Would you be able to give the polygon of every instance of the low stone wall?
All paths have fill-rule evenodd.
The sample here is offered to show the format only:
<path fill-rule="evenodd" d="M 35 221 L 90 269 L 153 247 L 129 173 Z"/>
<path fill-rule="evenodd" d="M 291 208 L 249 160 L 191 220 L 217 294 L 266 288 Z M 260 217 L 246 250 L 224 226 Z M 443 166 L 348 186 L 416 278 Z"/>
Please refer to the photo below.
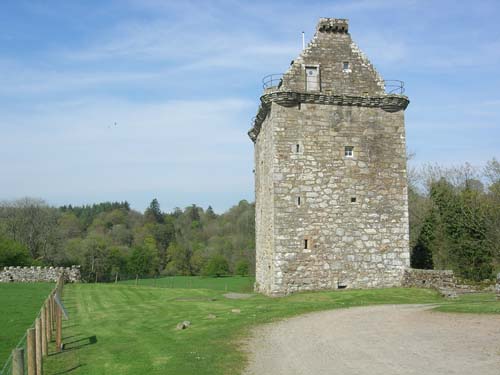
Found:
<path fill-rule="evenodd" d="M 460 294 L 483 292 L 491 292 L 496 291 L 497 297 L 500 300 L 500 273 L 497 277 L 496 286 L 491 284 L 467 284 L 467 281 L 456 278 L 452 270 L 426 270 L 409 268 L 405 270 L 403 279 L 402 286 L 407 287 L 432 288 L 438 290 L 444 297 L 455 297 Z"/>
<path fill-rule="evenodd" d="M 402 285 L 408 287 L 430 288 L 441 289 L 456 289 L 457 283 L 452 270 L 428 270 L 407 268 L 404 272 Z"/>
<path fill-rule="evenodd" d="M 5 267 L 0 273 L 0 282 L 56 282 L 61 274 L 64 274 L 65 281 L 73 283 L 81 281 L 80 266 L 64 267 L 22 267 L 18 266 L 16 267 Z"/>

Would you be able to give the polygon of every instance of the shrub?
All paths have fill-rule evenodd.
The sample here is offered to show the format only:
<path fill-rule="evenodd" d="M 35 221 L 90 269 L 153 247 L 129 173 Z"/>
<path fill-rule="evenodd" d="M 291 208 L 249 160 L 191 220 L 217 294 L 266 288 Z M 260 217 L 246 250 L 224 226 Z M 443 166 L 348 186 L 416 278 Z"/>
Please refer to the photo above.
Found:
<path fill-rule="evenodd" d="M 23 266 L 30 265 L 32 262 L 26 247 L 16 242 L 9 239 L 0 237 L 0 267 L 11 266 Z"/>
<path fill-rule="evenodd" d="M 216 255 L 209 259 L 205 266 L 203 270 L 203 275 L 208 276 L 218 277 L 229 274 L 229 265 L 227 260 L 224 256 L 220 255 Z"/>
<path fill-rule="evenodd" d="M 250 265 L 248 261 L 246 260 L 240 260 L 236 265 L 235 274 L 241 276 L 248 276 L 249 272 Z"/>

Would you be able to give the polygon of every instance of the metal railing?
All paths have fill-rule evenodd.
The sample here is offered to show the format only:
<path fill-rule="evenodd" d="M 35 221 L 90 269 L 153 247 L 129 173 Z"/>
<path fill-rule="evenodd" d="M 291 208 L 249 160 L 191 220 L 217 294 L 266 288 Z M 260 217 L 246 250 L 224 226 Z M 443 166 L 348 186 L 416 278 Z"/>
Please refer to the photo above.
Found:
<path fill-rule="evenodd" d="M 397 94 L 401 95 L 405 93 L 404 81 L 398 80 L 384 80 L 385 89 L 387 94 Z"/>
<path fill-rule="evenodd" d="M 283 74 L 270 74 L 262 78 L 263 89 L 267 89 L 272 87 L 276 87 L 278 88 L 281 86 L 282 82 Z"/>
<path fill-rule="evenodd" d="M 405 86 L 404 81 L 398 80 L 384 80 L 384 84 L 385 88 L 387 94 L 397 94 L 401 95 L 405 93 Z M 275 88 L 280 88 L 283 82 L 283 74 L 270 74 L 263 77 L 262 81 L 263 89 L 267 89 L 277 87 Z"/>

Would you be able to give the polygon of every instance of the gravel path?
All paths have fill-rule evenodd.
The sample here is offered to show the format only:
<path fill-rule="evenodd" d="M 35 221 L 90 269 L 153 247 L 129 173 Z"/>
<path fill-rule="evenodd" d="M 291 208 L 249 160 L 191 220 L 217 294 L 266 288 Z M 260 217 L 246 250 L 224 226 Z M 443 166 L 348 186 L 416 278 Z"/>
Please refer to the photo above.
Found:
<path fill-rule="evenodd" d="M 299 375 L 352 375 L 449 374 L 500 375 L 500 316 L 488 315 L 448 314 L 429 311 L 430 306 L 414 305 L 386 305 L 380 306 L 342 309 L 309 314 L 256 328 L 247 345 L 250 360 L 245 375 Z"/>

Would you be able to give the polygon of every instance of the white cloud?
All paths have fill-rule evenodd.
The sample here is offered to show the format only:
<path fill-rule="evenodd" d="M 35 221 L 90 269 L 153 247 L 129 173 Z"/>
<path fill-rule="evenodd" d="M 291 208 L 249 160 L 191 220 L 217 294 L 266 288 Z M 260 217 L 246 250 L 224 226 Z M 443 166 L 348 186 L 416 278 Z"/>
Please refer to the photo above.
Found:
<path fill-rule="evenodd" d="M 251 142 L 246 135 L 248 113 L 255 105 L 242 100 L 223 99 L 210 101 L 179 101 L 142 105 L 114 100 L 73 102 L 38 110 L 23 119 L 29 126 L 17 127 L 15 121 L 8 127 L 0 127 L 0 156 L 3 162 L 3 176 L 10 184 L 0 186 L 0 196 L 5 196 L 14 191 L 19 195 L 70 194 L 74 189 L 86 194 L 109 191 L 166 190 L 190 191 L 199 190 L 201 184 L 206 192 L 217 192 L 233 190 L 244 192 L 251 189 L 253 148 Z"/>

